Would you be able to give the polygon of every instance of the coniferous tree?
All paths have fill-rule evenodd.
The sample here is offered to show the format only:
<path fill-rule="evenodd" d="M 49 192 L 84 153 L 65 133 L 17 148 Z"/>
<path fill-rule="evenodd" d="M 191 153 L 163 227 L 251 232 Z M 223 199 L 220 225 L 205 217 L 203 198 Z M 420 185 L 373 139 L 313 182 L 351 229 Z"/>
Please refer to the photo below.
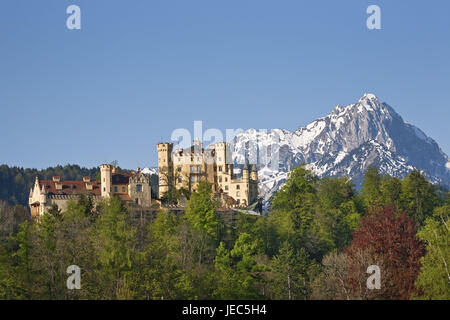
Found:
<path fill-rule="evenodd" d="M 401 197 L 405 208 L 410 216 L 414 219 L 419 226 L 423 224 L 426 218 L 432 216 L 434 208 L 439 204 L 438 199 L 433 185 L 429 182 L 426 179 L 419 171 L 415 170 L 408 175 L 402 182 L 402 193 Z"/>
<path fill-rule="evenodd" d="M 415 285 L 419 288 L 419 292 L 415 297 L 421 299 L 429 299 L 450 300 L 450 209 L 450 205 L 435 208 L 434 216 L 431 218 L 427 218 L 424 227 L 419 231 L 418 235 L 426 244 L 426 254 L 421 260 L 421 266 L 420 273 Z"/>

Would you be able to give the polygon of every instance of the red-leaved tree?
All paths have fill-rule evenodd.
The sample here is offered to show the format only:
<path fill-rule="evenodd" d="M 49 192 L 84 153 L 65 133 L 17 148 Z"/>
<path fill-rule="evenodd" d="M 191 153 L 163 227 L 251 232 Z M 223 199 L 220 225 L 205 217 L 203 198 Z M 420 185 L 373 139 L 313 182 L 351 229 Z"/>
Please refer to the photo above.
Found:
<path fill-rule="evenodd" d="M 408 299 L 415 290 L 414 283 L 419 273 L 420 267 L 420 259 L 425 253 L 424 244 L 416 237 L 417 231 L 413 219 L 407 217 L 406 212 L 400 213 L 392 205 L 384 208 L 378 208 L 368 212 L 366 216 L 361 219 L 360 228 L 353 233 L 353 239 L 351 245 L 344 250 L 349 259 L 348 285 L 353 297 L 357 296 L 372 299 Z M 377 264 L 381 270 L 381 290 L 368 290 L 366 284 L 366 280 L 370 275 L 365 273 L 368 265 Z"/>

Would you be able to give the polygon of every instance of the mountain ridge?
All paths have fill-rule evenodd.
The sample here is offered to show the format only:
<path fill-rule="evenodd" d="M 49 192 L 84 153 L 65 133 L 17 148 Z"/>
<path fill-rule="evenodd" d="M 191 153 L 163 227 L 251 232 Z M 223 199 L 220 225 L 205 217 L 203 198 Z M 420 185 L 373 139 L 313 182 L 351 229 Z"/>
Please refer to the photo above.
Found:
<path fill-rule="evenodd" d="M 343 106 L 339 104 L 334 107 L 329 114 L 293 131 L 282 129 L 273 129 L 266 132 L 261 132 L 251 129 L 237 134 L 233 141 L 233 158 L 236 165 L 240 164 L 247 160 L 252 160 L 257 163 L 259 168 L 260 192 L 264 200 L 268 201 L 273 193 L 283 184 L 290 169 L 303 163 L 319 176 L 349 176 L 359 188 L 365 171 L 371 165 L 377 166 L 382 174 L 387 174 L 398 177 L 403 177 L 414 169 L 419 170 L 433 183 L 450 187 L 450 159 L 434 140 L 417 127 L 407 122 L 388 104 L 380 101 L 376 95 L 366 92 L 356 103 Z M 258 156 L 262 149 L 270 154 L 275 150 L 279 151 L 279 165 Z"/>

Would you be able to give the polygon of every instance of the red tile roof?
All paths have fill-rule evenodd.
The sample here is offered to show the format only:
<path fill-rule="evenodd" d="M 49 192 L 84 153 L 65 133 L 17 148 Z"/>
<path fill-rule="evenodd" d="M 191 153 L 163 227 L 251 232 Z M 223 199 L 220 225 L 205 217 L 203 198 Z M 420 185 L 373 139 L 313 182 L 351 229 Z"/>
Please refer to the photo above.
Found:
<path fill-rule="evenodd" d="M 97 181 L 88 182 L 78 181 L 66 181 L 56 182 L 56 183 L 52 180 L 41 180 L 39 182 L 41 190 L 43 185 L 45 186 L 45 190 L 47 194 L 52 195 L 69 195 L 82 194 L 101 195 L 101 183 Z M 92 185 L 92 190 L 88 190 L 85 186 L 88 184 Z M 62 184 L 62 189 L 56 189 L 56 184 Z"/>

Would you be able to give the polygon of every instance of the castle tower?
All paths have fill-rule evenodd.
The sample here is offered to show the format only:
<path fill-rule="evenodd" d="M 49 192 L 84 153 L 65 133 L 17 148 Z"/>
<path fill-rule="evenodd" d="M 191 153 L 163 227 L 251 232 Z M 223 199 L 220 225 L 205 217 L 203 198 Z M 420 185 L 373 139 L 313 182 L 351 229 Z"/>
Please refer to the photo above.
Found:
<path fill-rule="evenodd" d="M 40 195 L 40 191 L 39 178 L 36 176 L 35 182 L 33 187 L 30 190 L 29 201 L 29 205 L 31 205 L 33 203 L 34 199 L 38 200 L 38 199 Z M 36 197 L 35 195 L 36 193 Z"/>
<path fill-rule="evenodd" d="M 250 179 L 256 182 L 257 182 L 258 178 L 257 170 L 256 169 L 256 165 L 252 165 L 251 176 L 250 174 Z"/>
<path fill-rule="evenodd" d="M 166 192 L 168 192 L 170 184 L 174 182 L 172 181 L 173 177 L 173 166 L 172 157 L 173 147 L 173 143 L 157 143 L 158 161 L 158 166 L 159 186 L 158 197 L 161 199 Z"/>
<path fill-rule="evenodd" d="M 46 204 L 47 200 L 47 192 L 45 188 L 45 185 L 43 185 L 40 194 L 39 200 L 41 204 Z"/>
<path fill-rule="evenodd" d="M 201 154 L 202 152 L 202 147 L 203 149 L 202 142 L 199 140 L 195 140 L 193 141 L 193 145 L 194 153 L 197 154 Z"/>
<path fill-rule="evenodd" d="M 244 165 L 243 169 L 242 170 L 242 178 L 247 181 L 248 179 L 249 181 L 249 166 L 247 162 Z"/>
<path fill-rule="evenodd" d="M 108 164 L 102 164 L 101 166 L 100 164 L 101 180 L 101 196 L 105 198 L 107 198 L 111 196 L 112 188 L 112 165 Z"/>

